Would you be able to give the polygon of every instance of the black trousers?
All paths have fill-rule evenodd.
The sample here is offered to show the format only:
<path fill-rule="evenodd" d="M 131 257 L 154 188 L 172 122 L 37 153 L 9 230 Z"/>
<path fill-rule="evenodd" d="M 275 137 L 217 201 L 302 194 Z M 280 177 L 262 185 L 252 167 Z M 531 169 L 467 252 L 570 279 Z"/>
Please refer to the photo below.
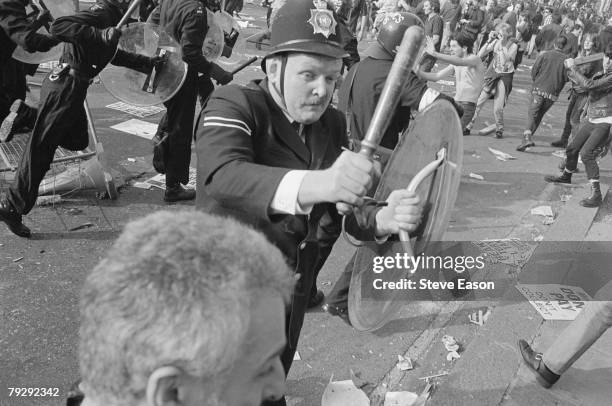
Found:
<path fill-rule="evenodd" d="M 187 76 L 183 85 L 174 97 L 164 103 L 167 110 L 166 114 L 160 123 L 160 128 L 163 128 L 164 121 L 166 120 L 166 127 L 168 135 L 165 154 L 166 160 L 165 164 L 166 172 L 166 185 L 171 186 L 181 183 L 186 184 L 189 179 L 189 167 L 191 155 L 191 144 L 193 132 L 193 125 L 195 113 L 195 104 L 197 99 L 198 87 L 197 89 L 198 76 L 196 71 L 192 69 L 188 69 Z"/>
<path fill-rule="evenodd" d="M 0 65 L 0 122 L 8 115 L 10 107 L 14 100 L 19 99 L 24 100 L 26 95 L 26 74 L 24 64 L 11 58 Z"/>
<path fill-rule="evenodd" d="M 594 124 L 587 121 L 581 127 L 574 139 L 568 145 L 566 149 L 566 169 L 569 171 L 575 171 L 578 161 L 579 154 L 585 166 L 586 175 L 589 180 L 599 180 L 599 167 L 596 159 L 609 141 L 610 124 L 603 123 L 599 124 Z"/>
<path fill-rule="evenodd" d="M 21 214 L 28 214 L 37 200 L 39 186 L 46 173 L 49 169 L 58 146 L 77 151 L 86 148 L 88 144 L 88 130 L 86 114 L 83 104 L 86 97 L 89 81 L 77 79 L 66 72 L 52 82 L 48 76 L 44 79 L 41 90 L 39 112 L 35 125 L 19 164 L 15 180 L 9 189 L 8 199 L 17 212 Z"/>

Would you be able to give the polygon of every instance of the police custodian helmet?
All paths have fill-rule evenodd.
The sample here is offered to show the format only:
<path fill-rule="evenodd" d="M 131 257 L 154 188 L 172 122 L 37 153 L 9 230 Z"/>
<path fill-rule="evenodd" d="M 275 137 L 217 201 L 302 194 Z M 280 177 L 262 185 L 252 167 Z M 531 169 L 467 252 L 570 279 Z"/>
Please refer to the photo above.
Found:
<path fill-rule="evenodd" d="M 270 56 L 290 52 L 306 53 L 338 58 L 348 57 L 348 53 L 342 48 L 338 26 L 333 11 L 329 10 L 325 0 L 287 0 L 285 4 L 280 7 L 272 24 L 270 43 L 272 47 L 264 59 Z"/>
<path fill-rule="evenodd" d="M 384 19 L 379 33 L 377 39 L 378 42 L 385 50 L 393 55 L 396 55 L 397 49 L 401 42 L 405 31 L 410 27 L 415 25 L 423 28 L 423 22 L 414 14 L 406 12 L 399 12 L 395 13 L 389 13 Z"/>

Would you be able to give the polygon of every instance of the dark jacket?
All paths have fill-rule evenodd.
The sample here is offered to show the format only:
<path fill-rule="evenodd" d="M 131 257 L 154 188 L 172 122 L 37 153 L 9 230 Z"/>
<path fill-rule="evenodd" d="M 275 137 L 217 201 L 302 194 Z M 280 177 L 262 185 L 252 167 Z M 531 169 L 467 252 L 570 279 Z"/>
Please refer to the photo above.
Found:
<path fill-rule="evenodd" d="M 543 94 L 548 94 L 555 97 L 547 97 L 555 101 L 568 79 L 564 62 L 567 56 L 563 51 L 556 49 L 539 54 L 531 70 L 531 75 L 533 82 L 533 89 L 538 91 Z"/>
<path fill-rule="evenodd" d="M 348 143 L 344 118 L 340 112 L 329 107 L 317 122 L 305 127 L 305 143 L 269 93 L 266 79 L 260 83 L 252 82 L 247 86 L 230 85 L 217 88 L 202 112 L 196 129 L 197 169 L 197 207 L 209 213 L 230 216 L 251 225 L 261 232 L 282 251 L 289 265 L 299 275 L 286 322 L 287 346 L 280 359 L 287 373 L 291 365 L 317 269 L 321 267 L 321 259 L 328 250 L 325 230 L 321 229 L 322 222 L 329 226 L 329 218 L 338 230 L 341 219 L 334 204 L 328 203 L 315 204 L 310 215 L 270 214 L 269 206 L 282 179 L 291 170 L 316 170 L 330 167 Z M 371 204 L 365 209 L 367 229 L 359 229 L 353 215 L 347 218 L 347 230 L 361 240 L 373 240 L 376 210 Z"/>
<path fill-rule="evenodd" d="M 562 34 L 567 40 L 566 46 L 563 48 L 563 52 L 569 57 L 574 58 L 577 56 L 580 49 L 579 42 L 578 44 L 578 39 L 572 32 L 568 33 Z"/>
<path fill-rule="evenodd" d="M 163 0 L 159 9 L 159 24 L 181 45 L 183 56 L 183 60 L 192 68 L 201 73 L 209 73 L 212 64 L 203 55 L 202 50 L 204 39 L 208 31 L 207 12 L 203 3 L 198 0 Z"/>
<path fill-rule="evenodd" d="M 484 11 L 476 6 L 471 6 L 463 18 L 469 20 L 469 21 L 462 26 L 461 32 L 467 35 L 475 40 L 482 27 L 484 20 Z"/>
<path fill-rule="evenodd" d="M 599 32 L 599 46 L 601 51 L 605 51 L 605 49 L 608 43 L 612 43 L 612 26 L 607 26 Z"/>
<path fill-rule="evenodd" d="M 103 41 L 103 30 L 114 26 L 119 22 L 123 15 L 119 7 L 109 1 L 100 1 L 87 10 L 81 11 L 73 15 L 56 18 L 51 27 L 51 34 L 65 43 L 64 50 L 59 62 L 67 63 L 82 76 L 92 78 L 98 75 L 108 63 L 140 70 L 148 62 L 149 58 L 119 50 L 114 46 L 107 44 Z"/>
<path fill-rule="evenodd" d="M 605 73 L 601 72 L 597 74 L 591 79 L 587 78 L 576 70 L 571 70 L 570 77 L 577 82 L 577 84 L 588 91 L 587 115 L 589 119 L 594 119 L 612 116 L 612 71 Z"/>
<path fill-rule="evenodd" d="M 27 52 L 34 52 L 39 50 L 39 44 L 44 36 L 36 32 L 37 27 L 33 24 L 33 20 L 27 17 L 25 8 L 28 3 L 28 0 L 0 0 L 0 63 L 3 63 L 9 59 L 17 46 L 22 46 Z"/>
<path fill-rule="evenodd" d="M 554 22 L 543 27 L 536 37 L 535 42 L 536 49 L 540 52 L 545 51 L 552 50 L 554 47 L 554 43 L 556 39 L 562 31 L 562 27 Z"/>

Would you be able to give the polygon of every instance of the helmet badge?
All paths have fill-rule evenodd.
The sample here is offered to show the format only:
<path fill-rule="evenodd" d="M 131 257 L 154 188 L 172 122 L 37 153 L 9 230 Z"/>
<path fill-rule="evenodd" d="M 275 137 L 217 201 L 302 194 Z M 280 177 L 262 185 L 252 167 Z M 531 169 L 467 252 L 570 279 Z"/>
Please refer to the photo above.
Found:
<path fill-rule="evenodd" d="M 319 33 L 323 35 L 327 38 L 333 33 L 335 33 L 335 29 L 337 24 L 333 16 L 333 12 L 327 9 L 327 4 L 325 0 L 313 0 L 313 3 L 316 8 L 314 9 L 310 9 L 311 15 L 310 19 L 307 21 L 313 26 L 314 34 Z"/>
<path fill-rule="evenodd" d="M 388 13 L 384 18 L 382 23 L 383 25 L 388 23 L 393 20 L 396 24 L 400 24 L 404 19 L 403 15 L 401 13 L 397 12 L 398 13 Z"/>

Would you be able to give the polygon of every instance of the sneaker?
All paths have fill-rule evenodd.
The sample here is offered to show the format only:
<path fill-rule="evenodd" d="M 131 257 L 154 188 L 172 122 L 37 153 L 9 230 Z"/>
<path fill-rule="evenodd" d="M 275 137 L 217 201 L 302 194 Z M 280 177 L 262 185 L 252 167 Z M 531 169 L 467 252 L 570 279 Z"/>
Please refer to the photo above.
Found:
<path fill-rule="evenodd" d="M 504 138 L 503 137 L 503 131 L 501 130 L 497 130 L 495 133 L 495 138 L 500 139 Z"/>
<path fill-rule="evenodd" d="M 0 142 L 10 142 L 12 139 L 15 131 L 17 119 L 21 110 L 25 109 L 25 103 L 20 99 L 16 99 L 12 104 L 10 108 L 9 113 L 5 118 L 0 126 Z"/>
<path fill-rule="evenodd" d="M 463 130 L 463 136 L 467 136 L 471 135 L 471 130 L 467 128 Z"/>

